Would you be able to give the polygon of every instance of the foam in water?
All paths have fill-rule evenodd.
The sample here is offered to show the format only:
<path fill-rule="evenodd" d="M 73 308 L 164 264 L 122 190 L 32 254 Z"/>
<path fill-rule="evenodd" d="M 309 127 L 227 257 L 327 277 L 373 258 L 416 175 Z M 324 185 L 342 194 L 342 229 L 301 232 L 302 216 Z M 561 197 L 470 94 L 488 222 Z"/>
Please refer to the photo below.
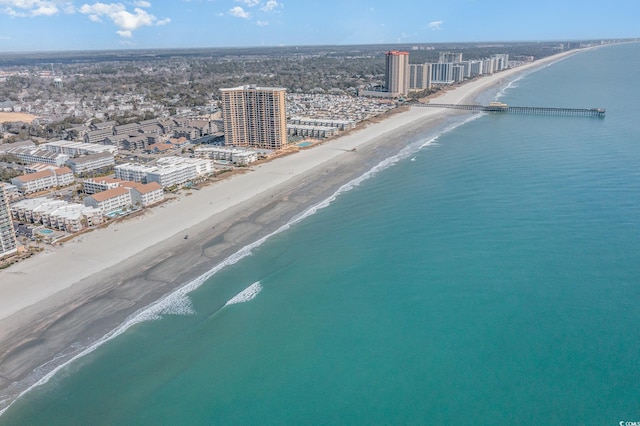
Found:
<path fill-rule="evenodd" d="M 259 281 L 254 283 L 248 287 L 226 302 L 225 306 L 242 303 L 248 302 L 256 297 L 258 293 L 260 293 L 263 288 Z"/>
<path fill-rule="evenodd" d="M 77 360 L 91 353 L 107 342 L 117 337 L 135 325 L 147 321 L 159 320 L 163 314 L 182 315 L 195 314 L 188 294 L 200 287 L 206 281 L 227 266 L 233 265 L 251 254 L 254 249 L 260 246 L 271 237 L 280 233 L 331 204 L 340 194 L 351 190 L 370 178 L 436 141 L 439 136 L 482 116 L 481 114 L 476 114 L 463 121 L 454 124 L 446 128 L 437 136 L 425 142 L 409 145 L 397 154 L 384 160 L 362 175 L 343 185 L 326 199 L 312 206 L 271 233 L 243 247 L 207 272 L 161 298 L 157 301 L 131 315 L 118 327 L 50 371 L 18 395 L 17 399 L 33 389 L 47 383 L 57 373 L 62 369 Z M 257 290 L 250 298 L 242 301 L 251 300 L 262 288 L 258 281 L 226 303 L 228 304 L 253 286 L 257 285 L 252 291 Z M 6 407 L 0 411 L 0 416 L 13 404 L 15 400 Z"/>

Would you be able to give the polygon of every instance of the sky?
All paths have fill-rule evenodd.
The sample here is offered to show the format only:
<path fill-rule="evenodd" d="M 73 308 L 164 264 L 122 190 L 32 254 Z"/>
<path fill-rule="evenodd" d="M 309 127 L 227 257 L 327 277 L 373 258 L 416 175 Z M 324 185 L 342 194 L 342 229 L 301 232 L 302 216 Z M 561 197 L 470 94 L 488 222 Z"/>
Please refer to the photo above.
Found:
<path fill-rule="evenodd" d="M 626 38 L 640 37 L 640 0 L 330 0 L 144 0 L 91 2 L 82 0 L 0 0 L 0 52 L 123 49 L 322 45 L 507 41 L 539 41 Z"/>

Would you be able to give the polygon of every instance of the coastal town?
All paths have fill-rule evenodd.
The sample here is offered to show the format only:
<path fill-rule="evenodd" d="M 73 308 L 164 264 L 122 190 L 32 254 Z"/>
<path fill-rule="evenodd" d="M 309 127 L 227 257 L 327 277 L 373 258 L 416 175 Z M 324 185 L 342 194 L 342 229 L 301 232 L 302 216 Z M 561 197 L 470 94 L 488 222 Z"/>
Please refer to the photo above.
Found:
<path fill-rule="evenodd" d="M 349 132 L 378 117 L 414 101 L 456 86 L 532 62 L 538 58 L 523 54 L 510 57 L 508 53 L 496 52 L 486 57 L 467 59 L 462 52 L 442 51 L 433 52 L 435 62 L 410 63 L 410 57 L 432 50 L 420 45 L 405 50 L 388 50 L 375 59 L 384 59 L 383 73 L 366 77 L 367 82 L 345 89 L 324 89 L 318 86 L 307 93 L 288 88 L 252 84 L 260 79 L 248 79 L 238 86 L 230 88 L 221 87 L 198 107 L 180 106 L 176 96 L 161 103 L 157 97 L 129 87 L 125 93 L 96 94 L 92 97 L 67 89 L 82 79 L 77 75 L 69 76 L 41 67 L 15 67 L 0 71 L 0 87 L 21 82 L 23 88 L 10 99 L 0 99 L 0 167 L 4 182 L 0 184 L 0 261 L 3 268 L 45 249 L 52 250 L 77 235 L 141 213 L 169 201 L 175 202 L 222 178 L 249 171 L 254 166 L 270 159 L 308 149 Z M 35 81 L 51 90 L 46 101 L 38 98 L 29 89 L 28 81 Z M 553 45 L 556 52 L 594 46 L 605 42 Z"/>

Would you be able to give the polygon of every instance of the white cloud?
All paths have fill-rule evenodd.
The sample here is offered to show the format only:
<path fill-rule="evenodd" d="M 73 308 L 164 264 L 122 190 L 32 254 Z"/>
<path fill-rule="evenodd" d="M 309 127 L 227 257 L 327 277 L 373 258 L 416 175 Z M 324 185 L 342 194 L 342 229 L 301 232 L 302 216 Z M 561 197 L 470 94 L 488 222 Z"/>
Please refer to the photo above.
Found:
<path fill-rule="evenodd" d="M 253 7 L 259 4 L 260 2 L 260 0 L 234 0 L 238 3 L 240 3 L 244 4 L 249 7 Z"/>
<path fill-rule="evenodd" d="M 243 8 L 239 6 L 235 6 L 237 7 L 234 7 L 229 10 L 229 14 L 235 17 L 247 19 L 250 18 L 250 14 L 243 9 Z"/>
<path fill-rule="evenodd" d="M 261 9 L 264 12 L 269 12 L 279 7 L 282 7 L 282 4 L 277 2 L 276 0 L 268 0 L 265 4 Z"/>
<path fill-rule="evenodd" d="M 79 12 L 88 15 L 91 20 L 95 22 L 100 22 L 103 17 L 107 18 L 113 22 L 119 29 L 115 32 L 122 37 L 127 38 L 131 38 L 134 30 L 147 26 L 155 26 L 164 25 L 170 22 L 170 18 L 159 19 L 143 9 L 136 7 L 133 12 L 129 12 L 122 3 L 112 3 L 108 4 L 99 2 L 92 5 L 87 4 L 81 5 Z"/>
<path fill-rule="evenodd" d="M 432 30 L 440 30 L 442 25 L 445 22 L 441 20 L 437 20 L 439 21 L 433 21 L 428 24 L 427 27 L 428 28 Z"/>
<path fill-rule="evenodd" d="M 267 26 L 269 22 L 265 21 L 258 20 L 257 22 L 256 20 L 256 24 L 261 27 Z"/>
<path fill-rule="evenodd" d="M 73 13 L 75 9 L 73 6 L 72 2 L 65 0 L 0 0 L 0 13 L 4 13 L 13 17 L 24 17 L 47 16 L 58 14 L 61 10 L 65 13 Z"/>
<path fill-rule="evenodd" d="M 142 0 L 134 2 L 134 6 L 143 8 L 147 8 L 151 7 L 151 3 L 147 1 Z"/>

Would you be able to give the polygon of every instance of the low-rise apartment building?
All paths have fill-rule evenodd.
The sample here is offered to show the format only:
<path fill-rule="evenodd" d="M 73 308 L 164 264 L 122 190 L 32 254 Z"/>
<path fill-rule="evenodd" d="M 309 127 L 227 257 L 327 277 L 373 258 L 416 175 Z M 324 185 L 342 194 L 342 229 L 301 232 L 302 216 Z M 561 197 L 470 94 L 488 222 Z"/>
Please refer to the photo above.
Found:
<path fill-rule="evenodd" d="M 225 147 L 215 146 L 207 146 L 194 149 L 194 155 L 199 158 L 205 158 L 217 161 L 222 161 L 244 166 L 254 162 L 258 160 L 258 154 L 256 151 Z"/>
<path fill-rule="evenodd" d="M 95 226 L 103 223 L 102 212 L 98 209 L 47 197 L 37 197 L 39 198 L 27 199 L 14 203 L 11 207 L 11 214 L 13 219 L 25 223 L 38 224 L 68 232 L 77 232 L 87 227 Z"/>
<path fill-rule="evenodd" d="M 338 133 L 338 128 L 334 127 L 317 126 L 313 125 L 293 124 L 287 124 L 287 134 L 290 136 L 296 136 L 309 137 L 318 139 L 322 139 L 327 138 L 333 136 Z"/>
<path fill-rule="evenodd" d="M 84 205 L 87 206 L 99 209 L 103 215 L 116 211 L 132 207 L 132 198 L 129 189 L 120 186 L 115 188 L 100 192 L 89 196 L 84 199 Z"/>
<path fill-rule="evenodd" d="M 117 178 L 107 177 L 101 177 L 88 179 L 83 180 L 83 186 L 85 194 L 89 195 L 101 192 L 121 186 L 125 181 Z"/>
<path fill-rule="evenodd" d="M 98 170 L 104 170 L 112 168 L 115 166 L 115 159 L 112 153 L 103 152 L 102 153 L 92 154 L 69 159 L 66 163 L 76 175 Z"/>
<path fill-rule="evenodd" d="M 65 168 L 56 168 L 39 172 L 22 175 L 12 179 L 12 184 L 16 186 L 21 193 L 26 194 L 32 193 L 57 187 L 67 186 L 74 182 L 73 172 L 69 168 L 63 167 Z"/>
<path fill-rule="evenodd" d="M 63 166 L 70 158 L 68 155 L 35 148 L 31 149 L 27 148 L 18 148 L 16 149 L 12 149 L 6 150 L 7 153 L 11 153 L 24 162 L 29 164 L 38 163 L 42 163 L 52 165 L 59 167 Z"/>
<path fill-rule="evenodd" d="M 115 166 L 115 177 L 119 179 L 124 180 L 140 182 L 146 183 L 147 182 L 146 178 L 148 173 L 155 171 L 157 167 L 148 166 L 140 164 L 134 163 L 125 163 L 120 165 Z"/>
<path fill-rule="evenodd" d="M 60 140 L 62 141 L 54 141 L 45 143 L 42 145 L 47 151 L 65 154 L 71 157 L 108 152 L 114 155 L 117 154 L 118 150 L 116 146 L 76 142 Z"/>
<path fill-rule="evenodd" d="M 196 167 L 190 164 L 183 163 L 179 164 L 164 165 L 161 167 L 157 167 L 152 171 L 147 174 L 146 179 L 147 182 L 156 182 L 163 187 L 169 187 L 182 184 L 193 180 L 198 177 Z"/>
<path fill-rule="evenodd" d="M 164 200 L 164 191 L 162 186 L 156 182 L 151 182 L 147 184 L 138 184 L 128 188 L 130 192 L 133 206 L 137 206 L 146 207 Z"/>
<path fill-rule="evenodd" d="M 106 127 L 106 128 L 90 131 L 89 131 L 84 135 L 83 139 L 85 143 L 98 144 L 104 144 L 106 139 L 113 135 L 112 127 Z"/>

